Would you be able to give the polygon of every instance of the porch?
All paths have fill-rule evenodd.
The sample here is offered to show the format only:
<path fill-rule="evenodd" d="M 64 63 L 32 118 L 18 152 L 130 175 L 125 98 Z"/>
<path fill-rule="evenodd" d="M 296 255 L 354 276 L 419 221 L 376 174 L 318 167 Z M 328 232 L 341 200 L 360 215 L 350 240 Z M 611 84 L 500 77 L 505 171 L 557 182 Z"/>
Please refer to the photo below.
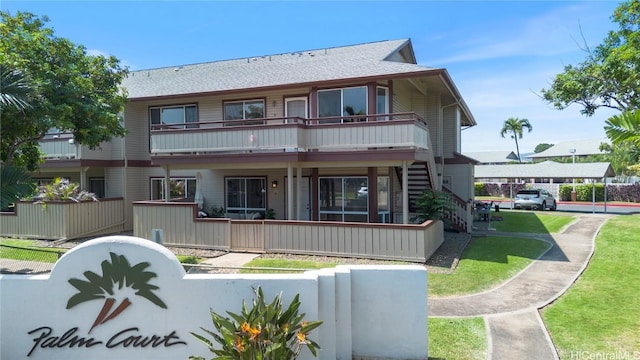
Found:
<path fill-rule="evenodd" d="M 268 220 L 240 220 L 225 218 L 197 218 L 197 203 L 156 202 L 147 201 L 133 203 L 134 229 L 134 236 L 151 239 L 154 229 L 162 230 L 163 244 L 171 246 L 197 247 L 230 251 L 240 251 L 322 255 L 404 261 L 423 263 L 434 253 L 444 240 L 442 221 L 428 221 L 422 224 L 384 224 L 314 221 Z"/>

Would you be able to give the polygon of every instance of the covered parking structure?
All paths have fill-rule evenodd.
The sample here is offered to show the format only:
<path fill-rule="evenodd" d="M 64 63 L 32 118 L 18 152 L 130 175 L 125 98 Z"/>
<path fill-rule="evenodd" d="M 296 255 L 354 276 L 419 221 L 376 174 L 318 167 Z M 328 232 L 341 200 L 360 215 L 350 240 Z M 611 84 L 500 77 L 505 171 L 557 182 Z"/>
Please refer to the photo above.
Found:
<path fill-rule="evenodd" d="M 615 173 L 609 162 L 579 163 L 560 163 L 552 161 L 545 161 L 540 163 L 528 164 L 490 165 L 476 165 L 474 170 L 476 179 L 506 179 L 510 184 L 510 190 L 511 208 L 513 208 L 513 181 L 516 179 L 530 179 L 534 178 L 545 179 L 561 178 L 566 179 L 590 179 L 594 180 L 592 188 L 592 202 L 594 206 L 593 210 L 595 213 L 595 183 L 601 179 L 604 184 L 605 193 L 604 196 L 604 211 L 606 212 L 607 193 L 606 190 L 606 181 L 607 177 L 614 177 Z"/>

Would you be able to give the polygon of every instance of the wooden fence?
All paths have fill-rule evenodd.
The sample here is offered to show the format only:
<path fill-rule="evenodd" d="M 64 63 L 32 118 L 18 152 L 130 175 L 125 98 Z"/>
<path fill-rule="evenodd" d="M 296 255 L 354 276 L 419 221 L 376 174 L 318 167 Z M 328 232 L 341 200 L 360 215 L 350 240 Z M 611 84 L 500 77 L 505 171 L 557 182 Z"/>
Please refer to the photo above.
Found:
<path fill-rule="evenodd" d="M 434 253 L 444 240 L 443 225 L 441 221 L 428 221 L 422 224 L 411 225 L 304 221 L 266 220 L 239 220 L 224 218 L 197 219 L 197 204 L 184 203 L 136 202 L 133 207 L 134 223 L 134 236 L 151 239 L 155 229 L 162 230 L 163 244 L 173 246 L 197 247 L 233 251 L 244 251 L 323 255 L 409 261 L 414 262 L 425 262 Z"/>
<path fill-rule="evenodd" d="M 114 198 L 79 203 L 71 202 L 47 202 L 46 205 L 27 202 L 17 202 L 15 212 L 6 212 L 0 213 L 0 236 L 9 237 L 45 239 L 55 240 L 64 239 L 75 239 L 89 236 L 100 235 L 123 231 L 125 223 L 124 214 L 124 200 L 120 198 Z"/>

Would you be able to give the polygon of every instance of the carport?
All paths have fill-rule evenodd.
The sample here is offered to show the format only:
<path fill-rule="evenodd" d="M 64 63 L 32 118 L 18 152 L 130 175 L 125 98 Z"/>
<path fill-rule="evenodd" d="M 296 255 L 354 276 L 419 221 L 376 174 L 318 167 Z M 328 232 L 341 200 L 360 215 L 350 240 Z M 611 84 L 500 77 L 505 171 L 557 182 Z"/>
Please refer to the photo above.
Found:
<path fill-rule="evenodd" d="M 511 201 L 510 208 L 513 209 L 513 180 L 518 179 L 545 178 L 586 179 L 590 179 L 594 180 L 592 187 L 592 195 L 593 211 L 595 214 L 595 183 L 600 180 L 603 180 L 604 186 L 604 212 L 606 213 L 607 196 L 606 183 L 606 177 L 615 177 L 615 173 L 609 162 L 581 163 L 560 163 L 552 161 L 545 161 L 540 163 L 528 164 L 488 165 L 476 165 L 474 170 L 475 172 L 475 178 L 486 179 L 507 179 L 510 184 L 510 197 Z"/>

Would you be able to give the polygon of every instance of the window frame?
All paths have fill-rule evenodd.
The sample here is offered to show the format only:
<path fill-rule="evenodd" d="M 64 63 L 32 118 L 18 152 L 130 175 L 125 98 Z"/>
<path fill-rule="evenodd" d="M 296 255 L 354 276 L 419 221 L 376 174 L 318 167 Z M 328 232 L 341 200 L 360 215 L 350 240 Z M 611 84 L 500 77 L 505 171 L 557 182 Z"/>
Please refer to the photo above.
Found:
<path fill-rule="evenodd" d="M 165 200 L 164 193 L 164 183 L 165 177 L 150 177 L 149 186 L 149 200 Z M 180 199 L 186 199 L 190 198 L 190 189 L 189 182 L 193 182 L 193 191 L 194 197 L 197 184 L 195 176 L 171 176 L 170 179 L 171 182 L 176 181 L 184 181 L 186 186 L 184 192 L 184 196 Z M 154 198 L 154 181 L 159 181 L 159 197 Z M 172 197 L 170 193 L 169 200 L 177 197 Z"/>
<path fill-rule="evenodd" d="M 326 117 L 330 118 L 334 118 L 339 116 L 322 116 L 320 107 L 321 105 L 320 94 L 324 92 L 336 91 L 340 91 L 340 119 L 330 119 L 319 122 L 322 123 L 346 123 L 355 121 L 366 121 L 366 117 L 362 118 L 361 116 L 365 116 L 369 115 L 369 100 L 368 96 L 369 90 L 368 86 L 364 85 L 359 86 L 354 86 L 334 88 L 322 89 L 317 90 L 317 113 L 320 118 Z M 353 114 L 357 118 L 349 119 L 349 114 L 345 115 L 344 91 L 350 89 L 364 89 L 364 114 L 358 115 Z"/>
<path fill-rule="evenodd" d="M 252 99 L 230 100 L 226 100 L 222 102 L 223 118 L 224 126 L 232 126 L 255 125 L 259 125 L 263 124 L 266 118 L 266 98 L 250 98 Z M 250 102 L 262 102 L 262 117 L 258 118 L 245 118 L 246 112 L 245 108 Z M 236 103 L 235 104 L 241 103 L 243 109 L 242 113 L 243 117 L 242 119 L 227 119 L 228 114 L 227 111 L 227 105 Z"/>
<path fill-rule="evenodd" d="M 265 213 L 267 209 L 267 205 L 268 201 L 267 196 L 267 176 L 252 176 L 248 177 L 242 176 L 227 176 L 224 180 L 224 194 L 225 210 L 227 213 L 240 214 L 244 214 L 244 215 L 257 212 Z M 250 207 L 248 199 L 249 193 L 247 189 L 247 180 L 261 180 L 261 197 L 262 207 Z M 242 206 L 229 206 L 230 201 L 229 200 L 230 195 L 229 190 L 229 180 L 242 180 L 243 188 L 237 191 L 244 197 Z"/>
<path fill-rule="evenodd" d="M 368 224 L 370 217 L 368 206 L 368 195 L 364 199 L 364 211 L 346 211 L 348 199 L 341 197 L 340 202 L 340 209 L 336 210 L 323 210 L 323 202 L 322 181 L 328 179 L 334 180 L 339 178 L 341 181 L 341 188 L 340 190 L 341 194 L 346 194 L 346 179 L 355 179 L 356 181 L 360 181 L 360 186 L 364 186 L 368 187 L 368 176 L 323 176 L 318 178 L 318 198 L 318 212 L 319 220 L 324 221 L 334 221 L 347 222 L 346 217 L 351 216 L 365 216 L 364 222 Z M 340 220 L 323 219 L 323 215 L 328 216 L 334 216 L 339 215 Z M 360 221 L 348 220 L 348 222 L 358 222 Z"/>
<path fill-rule="evenodd" d="M 197 103 L 186 103 L 184 104 L 163 105 L 155 106 L 149 106 L 148 111 L 149 126 L 151 130 L 161 130 L 168 129 L 172 130 L 177 129 L 182 129 L 199 128 L 199 108 Z M 163 109 L 173 109 L 182 108 L 182 123 L 163 123 L 162 117 Z M 195 108 L 195 121 L 187 121 L 187 108 Z M 154 123 L 152 113 L 153 110 L 159 110 L 160 119 L 160 123 Z"/>

